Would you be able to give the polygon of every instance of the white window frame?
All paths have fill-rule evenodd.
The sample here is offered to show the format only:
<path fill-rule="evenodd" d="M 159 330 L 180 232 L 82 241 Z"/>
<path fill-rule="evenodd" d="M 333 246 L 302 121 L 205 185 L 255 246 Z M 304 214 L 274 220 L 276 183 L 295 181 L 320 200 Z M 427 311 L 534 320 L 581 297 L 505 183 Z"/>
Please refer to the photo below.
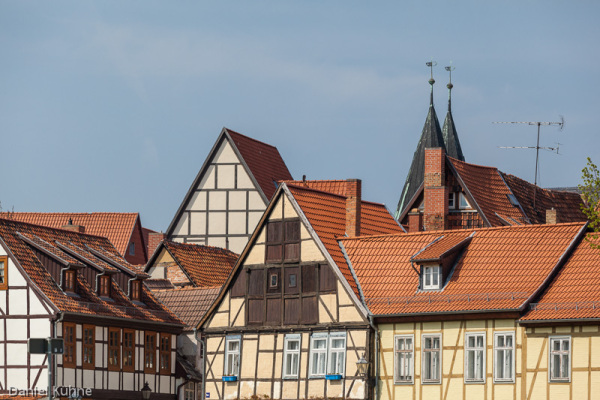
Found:
<path fill-rule="evenodd" d="M 184 400 L 196 400 L 196 392 L 195 383 L 193 381 L 187 382 L 184 387 Z"/>
<path fill-rule="evenodd" d="M 472 207 L 469 202 L 464 193 L 460 192 L 459 195 L 458 203 L 459 209 L 472 209 Z M 463 201 L 467 204 L 466 205 L 462 205 Z"/>
<path fill-rule="evenodd" d="M 225 350 L 224 376 L 234 376 L 239 377 L 240 370 L 241 364 L 241 335 L 226 336 Z M 230 371 L 229 364 L 230 364 L 229 359 L 231 355 L 233 361 L 237 355 L 237 370 Z M 229 343 L 238 341 L 238 346 L 237 351 L 229 351 Z"/>
<path fill-rule="evenodd" d="M 414 340 L 414 335 L 394 335 L 394 384 L 414 384 L 414 351 L 415 347 Z M 399 379 L 399 375 L 400 364 L 399 359 L 403 359 L 403 364 L 404 368 L 408 368 L 409 370 L 410 379 Z M 404 340 L 405 344 L 405 349 L 401 350 L 398 349 L 398 340 Z M 406 339 L 410 339 L 411 343 L 411 346 L 410 350 L 406 350 Z M 407 355 L 411 358 L 408 360 L 406 359 Z"/>
<path fill-rule="evenodd" d="M 282 375 L 283 379 L 298 379 L 299 375 L 300 366 L 301 348 L 301 334 L 286 334 L 284 340 L 284 350 L 282 370 Z M 292 357 L 292 361 L 294 356 L 296 356 L 296 374 L 289 373 L 291 371 L 286 371 L 287 361 L 288 357 Z M 288 343 L 294 341 L 298 341 L 298 350 L 292 350 L 288 349 Z"/>
<path fill-rule="evenodd" d="M 505 332 L 494 332 L 493 357 L 493 371 L 494 383 L 515 383 L 515 367 L 516 363 L 515 340 L 515 331 L 507 331 Z M 498 357 L 498 352 L 503 351 L 503 366 L 504 370 L 503 373 L 505 373 L 506 365 L 506 352 L 509 351 L 511 352 L 511 377 L 498 378 L 498 371 L 497 367 Z M 504 341 L 505 345 L 501 347 L 498 346 L 498 337 L 502 336 L 505 338 Z M 506 346 L 506 337 L 510 337 L 508 336 L 512 337 L 512 346 Z"/>
<path fill-rule="evenodd" d="M 548 354 L 548 378 L 550 383 L 559 382 L 571 382 L 572 351 L 572 341 L 571 336 L 550 336 L 548 343 L 549 347 Z M 553 360 L 555 354 L 563 355 L 567 355 L 567 360 L 568 364 L 567 371 L 567 377 L 553 378 L 555 366 Z M 569 346 L 568 350 L 562 350 L 562 343 L 561 346 L 561 350 L 553 350 L 553 344 L 556 340 L 562 342 L 566 341 Z M 560 365 L 557 367 L 560 368 Z"/>
<path fill-rule="evenodd" d="M 310 344 L 309 361 L 309 377 L 314 378 L 320 378 L 324 377 L 327 372 L 327 366 L 328 334 L 321 332 L 311 334 Z M 322 354 L 325 360 L 324 365 L 325 367 L 323 371 L 318 371 L 315 373 L 313 373 L 313 365 L 315 361 L 315 355 Z M 315 340 L 325 340 L 325 348 L 321 349 L 315 349 L 314 344 Z"/>
<path fill-rule="evenodd" d="M 440 290 L 442 285 L 442 275 L 441 266 L 422 266 L 422 290 Z M 431 282 L 428 285 L 427 281 L 428 271 L 430 271 Z M 437 284 L 433 284 L 433 280 L 434 276 L 437 276 Z"/>
<path fill-rule="evenodd" d="M 327 359 L 327 375 L 331 375 L 338 374 L 343 376 L 345 375 L 346 357 L 346 347 L 347 343 L 346 338 L 346 332 L 333 332 L 329 334 L 328 346 Z M 343 357 L 342 364 L 342 371 L 337 370 L 330 365 L 330 363 L 333 359 L 334 352 L 337 356 L 336 357 L 339 361 L 339 357 Z M 333 348 L 333 340 L 339 340 L 343 338 L 343 348 Z"/>
<path fill-rule="evenodd" d="M 422 357 L 421 362 L 421 380 L 422 384 L 441 384 L 442 362 L 442 334 L 440 333 L 438 334 L 423 334 L 421 340 L 421 353 Z M 436 370 L 437 376 L 438 377 L 434 379 L 430 378 L 424 378 L 428 375 L 425 372 L 425 359 L 427 353 L 433 353 L 434 351 L 438 351 L 438 362 Z M 426 339 L 430 338 L 434 339 L 438 338 L 439 348 L 429 351 L 425 348 Z"/>
<path fill-rule="evenodd" d="M 448 198 L 448 208 L 454 210 L 452 209 L 456 209 L 456 193 L 454 192 L 450 192 Z"/>
<path fill-rule="evenodd" d="M 485 384 L 486 380 L 486 332 L 470 332 L 465 334 L 464 351 L 464 384 Z M 481 353 L 480 366 L 481 378 L 468 377 L 469 365 L 469 353 L 474 351 L 475 355 L 479 352 Z M 475 338 L 476 342 L 478 337 L 482 338 L 482 345 L 480 348 L 476 343 L 474 347 L 470 347 L 468 343 L 471 337 Z M 476 357 L 475 360 L 476 363 Z"/>

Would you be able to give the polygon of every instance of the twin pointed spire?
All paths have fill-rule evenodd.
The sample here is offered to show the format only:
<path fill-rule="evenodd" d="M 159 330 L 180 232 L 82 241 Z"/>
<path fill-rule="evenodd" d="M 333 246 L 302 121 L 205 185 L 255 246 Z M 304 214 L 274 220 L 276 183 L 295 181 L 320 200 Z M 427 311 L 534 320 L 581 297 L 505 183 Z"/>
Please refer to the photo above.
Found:
<path fill-rule="evenodd" d="M 433 60 L 425 64 L 430 68 L 431 75 L 429 81 L 431 87 L 429 111 L 423 128 L 421 136 L 414 154 L 410 169 L 400 197 L 396 214 L 396 218 L 399 218 L 403 213 L 408 205 L 414 202 L 413 198 L 417 193 L 424 180 L 424 170 L 425 148 L 444 148 L 447 154 L 452 157 L 465 161 L 459 142 L 451 112 L 451 90 L 453 86 L 451 82 L 451 77 L 448 85 L 449 93 L 448 113 L 445 121 L 443 130 L 441 129 L 434 106 L 433 99 L 433 86 L 435 83 L 433 76 L 433 67 L 438 64 Z M 451 73 L 453 67 L 445 67 Z"/>

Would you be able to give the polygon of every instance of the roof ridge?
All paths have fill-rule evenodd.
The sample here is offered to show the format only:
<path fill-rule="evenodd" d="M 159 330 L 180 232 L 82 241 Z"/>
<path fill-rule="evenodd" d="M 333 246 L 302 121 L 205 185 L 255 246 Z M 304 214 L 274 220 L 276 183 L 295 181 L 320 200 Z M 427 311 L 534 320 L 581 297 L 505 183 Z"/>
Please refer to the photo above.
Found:
<path fill-rule="evenodd" d="M 185 247 L 192 248 L 199 248 L 216 249 L 222 251 L 226 253 L 229 253 L 235 256 L 239 256 L 240 255 L 228 249 L 216 246 L 208 245 L 193 243 L 185 243 L 166 240 L 164 242 L 165 245 L 172 245 Z"/>
<path fill-rule="evenodd" d="M 139 215 L 139 212 L 95 212 L 97 211 L 91 212 L 46 212 L 24 211 L 2 211 L 0 214 L 28 214 L 51 215 L 108 215 Z"/>
<path fill-rule="evenodd" d="M 57 228 L 50 227 L 46 225 L 41 225 L 23 221 L 20 221 L 0 216 L 0 221 L 6 221 L 17 224 L 26 225 L 38 228 L 40 228 L 52 231 L 67 232 L 71 234 L 85 235 L 85 236 L 104 239 L 107 240 L 114 246 L 107 237 L 98 235 L 73 231 L 67 229 Z"/>
<path fill-rule="evenodd" d="M 243 137 L 244 138 L 254 141 L 254 142 L 262 144 L 262 145 L 270 147 L 277 150 L 277 147 L 261 141 L 256 139 L 240 133 L 236 131 L 230 129 L 226 127 L 223 128 L 230 134 L 232 133 Z"/>
<path fill-rule="evenodd" d="M 286 186 L 296 188 L 303 190 L 315 192 L 329 195 L 335 197 L 337 197 L 345 199 L 348 197 L 340 194 L 334 193 L 327 191 L 316 189 L 310 187 L 298 185 L 296 184 L 291 184 L 284 182 Z"/>
<path fill-rule="evenodd" d="M 502 172 L 496 167 L 483 165 L 471 163 L 464 161 L 462 161 L 456 158 L 446 155 L 451 161 L 452 163 L 457 162 L 471 166 L 476 167 L 490 169 L 495 170 L 499 172 Z"/>

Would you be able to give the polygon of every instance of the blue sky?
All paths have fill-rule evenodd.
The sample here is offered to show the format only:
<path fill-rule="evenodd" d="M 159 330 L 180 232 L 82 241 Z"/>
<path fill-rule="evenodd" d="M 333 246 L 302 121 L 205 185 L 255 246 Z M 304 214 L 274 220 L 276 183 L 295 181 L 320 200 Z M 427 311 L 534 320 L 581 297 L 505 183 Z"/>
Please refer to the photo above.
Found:
<path fill-rule="evenodd" d="M 535 126 L 493 125 L 493 121 L 556 121 L 563 114 L 567 122 L 563 132 L 554 127 L 542 128 L 541 146 L 554 146 L 559 141 L 561 155 L 540 152 L 540 186 L 577 186 L 587 156 L 600 163 L 599 114 L 600 3 L 589 1 L 566 2 L 540 1 L 274 1 L 46 1 L 0 1 L 0 137 L 0 201 L 4 210 L 72 212 L 115 211 L 140 212 L 143 224 L 151 229 L 165 230 L 223 126 L 277 146 L 295 179 L 305 174 L 310 179 L 363 178 L 363 198 L 384 203 L 394 212 L 426 116 L 429 97 L 427 60 L 435 59 L 435 105 L 442 124 L 447 105 L 447 74 L 443 67 L 453 62 L 453 113 L 467 162 L 493 166 L 533 182 L 536 152 L 529 150 L 502 150 L 497 146 L 533 146 L 536 138 Z"/>

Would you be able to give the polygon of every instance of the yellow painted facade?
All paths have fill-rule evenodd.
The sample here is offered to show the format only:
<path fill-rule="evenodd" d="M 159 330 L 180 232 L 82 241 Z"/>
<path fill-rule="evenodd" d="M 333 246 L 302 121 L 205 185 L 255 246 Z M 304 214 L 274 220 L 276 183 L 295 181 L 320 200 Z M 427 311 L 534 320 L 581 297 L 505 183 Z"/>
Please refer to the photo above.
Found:
<path fill-rule="evenodd" d="M 379 324 L 379 398 L 383 400 L 419 399 L 516 399 L 527 400 L 550 399 L 572 399 L 577 400 L 600 399 L 600 326 L 523 327 L 515 319 L 482 319 L 475 320 L 397 323 Z M 468 334 L 482 334 L 485 338 L 485 377 L 481 383 L 470 383 L 465 381 L 465 341 Z M 498 382 L 495 378 L 495 334 L 514 333 L 514 378 L 512 382 Z M 551 338 L 568 338 L 570 342 L 570 357 L 569 378 L 561 382 L 552 382 L 549 378 L 549 347 Z M 395 382 L 394 337 L 409 337 L 414 339 L 414 359 L 413 382 Z M 423 383 L 423 339 L 424 335 L 441 336 L 441 379 L 439 383 Z"/>

